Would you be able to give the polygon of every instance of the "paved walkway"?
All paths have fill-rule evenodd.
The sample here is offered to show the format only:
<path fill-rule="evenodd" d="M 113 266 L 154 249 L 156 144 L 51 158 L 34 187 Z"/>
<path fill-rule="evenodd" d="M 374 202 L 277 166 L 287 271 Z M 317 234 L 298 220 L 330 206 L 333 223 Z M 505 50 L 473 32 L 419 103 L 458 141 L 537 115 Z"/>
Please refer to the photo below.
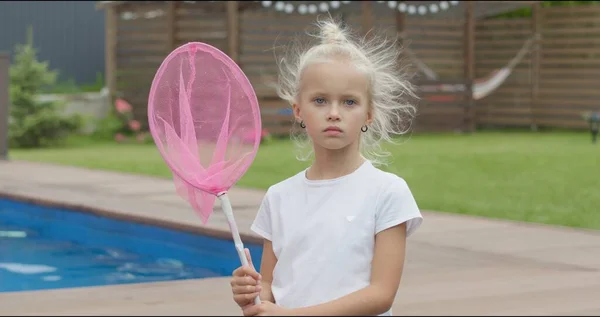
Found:
<path fill-rule="evenodd" d="M 409 240 L 406 269 L 394 307 L 394 314 L 402 315 L 600 315 L 600 232 L 493 220 L 424 211 L 425 221 L 420 230 Z M 59 166 L 12 161 L 0 163 L 0 195 L 18 197 L 51 203 L 66 203 L 89 211 L 132 220 L 158 223 L 184 230 L 214 233 L 229 237 L 228 228 L 223 215 L 217 211 L 207 227 L 203 226 L 184 201 L 175 194 L 170 180 Z M 85 288 L 16 293 L 0 293 L 0 315 L 73 315 L 77 314 L 96 315 L 176 315 L 239 315 L 241 311 L 233 304 L 227 278 L 167 282 Z M 229 192 L 239 226 L 247 241 L 258 238 L 248 229 L 264 192 L 238 188 Z"/>

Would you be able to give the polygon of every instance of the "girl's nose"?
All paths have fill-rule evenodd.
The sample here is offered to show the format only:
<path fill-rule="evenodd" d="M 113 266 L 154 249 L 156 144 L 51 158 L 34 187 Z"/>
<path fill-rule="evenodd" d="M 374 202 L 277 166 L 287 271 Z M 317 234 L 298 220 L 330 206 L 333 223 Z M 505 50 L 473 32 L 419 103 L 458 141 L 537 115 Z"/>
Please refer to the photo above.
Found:
<path fill-rule="evenodd" d="M 328 120 L 336 120 L 336 121 L 340 119 L 338 107 L 337 105 L 332 105 L 329 110 L 328 115 Z"/>

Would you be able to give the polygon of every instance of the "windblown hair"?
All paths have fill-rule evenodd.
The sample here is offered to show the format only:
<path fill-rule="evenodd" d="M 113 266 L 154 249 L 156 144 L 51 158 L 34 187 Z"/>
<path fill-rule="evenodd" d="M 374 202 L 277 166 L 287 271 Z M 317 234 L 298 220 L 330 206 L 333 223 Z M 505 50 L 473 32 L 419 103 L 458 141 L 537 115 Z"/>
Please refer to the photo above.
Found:
<path fill-rule="evenodd" d="M 292 105 L 297 101 L 302 73 L 307 66 L 313 63 L 342 58 L 352 63 L 355 68 L 368 76 L 370 99 L 369 105 L 373 112 L 373 121 L 369 126 L 367 132 L 361 133 L 360 148 L 361 154 L 375 164 L 384 164 L 384 158 L 390 154 L 381 149 L 381 141 L 393 142 L 394 135 L 400 135 L 407 132 L 416 109 L 409 100 L 416 100 L 413 87 L 409 80 L 409 74 L 401 67 L 399 58 L 401 51 L 395 39 L 390 41 L 384 37 L 370 33 L 363 37 L 356 36 L 346 27 L 329 16 L 327 20 L 317 20 L 316 24 L 318 31 L 314 33 L 307 32 L 309 36 L 309 43 L 293 42 L 291 47 L 286 48 L 284 56 L 280 58 L 276 58 L 279 68 L 278 82 L 276 86 L 278 96 Z M 291 134 L 301 150 L 305 148 L 311 149 L 311 139 L 302 134 L 298 136 Z M 297 157 L 302 160 L 306 160 L 313 153 L 309 151 L 306 155 Z"/>

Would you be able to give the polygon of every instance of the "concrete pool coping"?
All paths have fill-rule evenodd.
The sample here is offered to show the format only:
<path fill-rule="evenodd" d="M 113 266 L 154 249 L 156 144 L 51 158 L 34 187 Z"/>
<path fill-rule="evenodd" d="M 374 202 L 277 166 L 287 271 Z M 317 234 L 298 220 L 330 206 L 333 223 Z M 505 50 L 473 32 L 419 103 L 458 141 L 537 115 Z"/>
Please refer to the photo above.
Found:
<path fill-rule="evenodd" d="M 39 198 L 25 195 L 10 193 L 0 192 L 0 198 L 12 200 L 53 208 L 59 208 L 68 210 L 71 212 L 80 212 L 113 219 L 155 226 L 190 233 L 209 236 L 221 239 L 232 240 L 232 238 L 229 230 L 225 230 L 209 224 L 201 226 L 176 221 L 168 219 L 158 219 L 153 217 L 131 214 L 100 207 L 73 203 L 64 202 L 43 198 Z M 240 232 L 240 235 L 244 243 L 262 244 L 262 239 L 258 236 L 252 233 Z"/>
<path fill-rule="evenodd" d="M 515 315 L 600 314 L 600 243 L 600 231 L 520 223 L 425 211 L 425 223 L 409 241 L 405 274 L 394 305 L 394 313 L 402 315 L 496 315 L 500 314 Z M 92 213 L 135 222 L 141 222 L 194 233 L 230 239 L 229 229 L 223 215 L 217 211 L 207 225 L 203 225 L 187 204 L 175 194 L 171 180 L 62 166 L 14 161 L 0 162 L 0 197 Z M 77 314 L 106 315 L 129 314 L 240 315 L 240 311 L 233 303 L 227 277 L 220 278 L 151 283 L 9 293 L 0 293 L 0 315 L 72 315 Z M 237 222 L 245 242 L 260 242 L 259 238 L 248 229 L 265 192 L 234 187 L 230 194 Z"/>
<path fill-rule="evenodd" d="M 202 224 L 199 217 L 194 214 L 190 206 L 175 193 L 172 180 L 104 171 L 84 169 L 48 164 L 39 165 L 40 173 L 36 173 L 39 178 L 35 180 L 25 181 L 21 175 L 34 174 L 26 162 L 9 161 L 0 163 L 0 166 L 7 164 L 15 168 L 10 174 L 19 176 L 11 178 L 9 184 L 0 183 L 0 197 L 51 207 L 63 208 L 75 212 L 85 212 L 115 219 L 153 225 L 186 232 L 231 240 L 231 235 L 225 216 L 221 213 L 220 201 L 215 202 L 215 210 L 207 224 Z M 261 238 L 249 230 L 250 223 L 264 192 L 259 190 L 240 188 L 235 187 L 228 194 L 230 198 L 242 239 L 250 243 L 262 243 Z M 104 185 L 94 183 L 98 178 L 102 180 L 107 179 L 116 179 L 114 184 Z M 130 185 L 130 193 L 119 195 L 118 190 L 123 184 Z M 62 180 L 51 176 L 44 181 L 44 175 L 50 169 L 54 175 L 67 178 Z M 80 174 L 80 173 L 90 177 L 68 176 Z M 99 189 L 108 187 L 108 191 L 102 193 Z M 74 190 L 81 191 L 75 195 L 71 195 Z M 167 212 L 158 209 L 168 207 Z M 109 190 L 112 185 L 117 191 Z M 156 203 L 166 203 L 162 206 Z M 9 180 L 9 176 L 2 180 Z"/>

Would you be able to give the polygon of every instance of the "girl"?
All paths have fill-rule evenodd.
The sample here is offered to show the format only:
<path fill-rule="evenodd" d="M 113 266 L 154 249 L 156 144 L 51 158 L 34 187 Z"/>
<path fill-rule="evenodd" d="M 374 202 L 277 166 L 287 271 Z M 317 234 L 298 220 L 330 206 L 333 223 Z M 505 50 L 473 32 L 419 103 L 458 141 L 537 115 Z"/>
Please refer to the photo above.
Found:
<path fill-rule="evenodd" d="M 408 186 L 402 178 L 376 168 L 374 164 L 381 163 L 380 140 L 391 141 L 392 135 L 402 133 L 399 129 L 401 113 L 412 114 L 414 107 L 402 100 L 405 95 L 413 95 L 411 87 L 398 66 L 398 47 L 385 41 L 377 45 L 373 36 L 368 40 L 356 40 L 336 22 L 330 19 L 318 22 L 320 43 L 280 62 L 278 95 L 292 105 L 295 117 L 308 136 L 314 158 L 312 166 L 268 189 L 251 229 L 264 238 L 264 250 L 259 274 L 252 266 L 235 269 L 231 283 L 234 299 L 246 316 L 261 315 L 391 315 L 391 309 L 401 278 L 405 257 L 405 241 L 421 224 L 422 216 Z M 262 303 L 256 306 L 253 299 L 259 295 Z"/>

